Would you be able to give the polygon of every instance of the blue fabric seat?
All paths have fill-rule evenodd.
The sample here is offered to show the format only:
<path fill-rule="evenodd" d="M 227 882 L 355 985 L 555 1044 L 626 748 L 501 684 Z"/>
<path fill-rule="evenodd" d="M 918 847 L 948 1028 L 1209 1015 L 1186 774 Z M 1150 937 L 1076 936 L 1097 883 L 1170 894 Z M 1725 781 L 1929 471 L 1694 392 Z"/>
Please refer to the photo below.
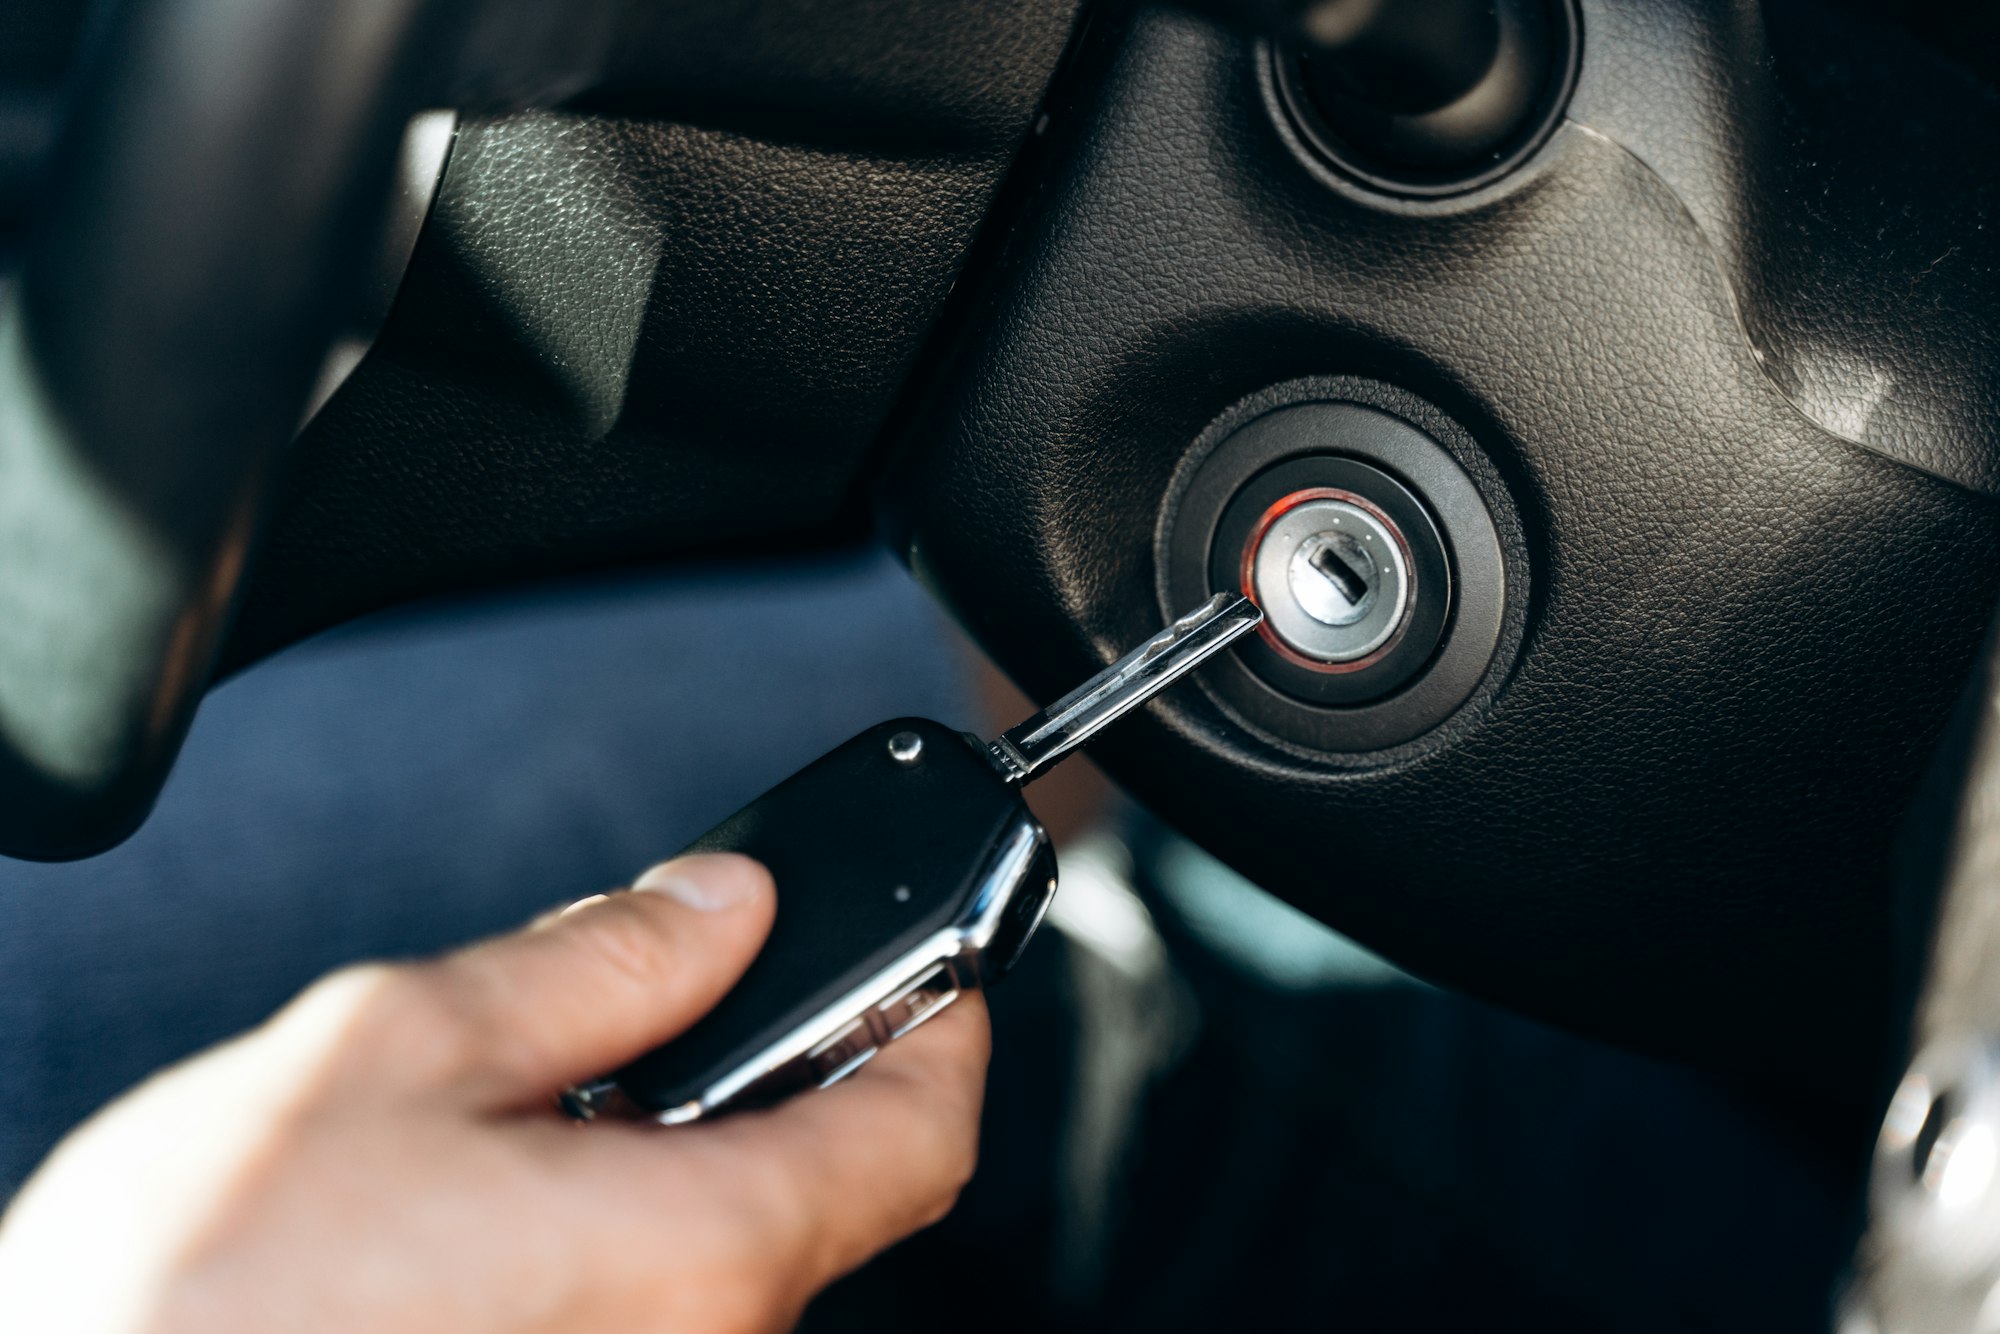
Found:
<path fill-rule="evenodd" d="M 56 866 L 0 860 L 0 1201 L 8 1197 L 62 1133 L 110 1098 L 168 1062 L 254 1024 L 321 972 L 357 959 L 422 954 L 515 925 L 549 907 L 624 882 L 831 745 L 886 717 L 914 713 L 973 726 L 962 651 L 947 623 L 898 565 L 869 552 L 824 562 L 575 583 L 383 615 L 289 650 L 213 691 L 154 815 L 130 842 L 99 858 Z"/>

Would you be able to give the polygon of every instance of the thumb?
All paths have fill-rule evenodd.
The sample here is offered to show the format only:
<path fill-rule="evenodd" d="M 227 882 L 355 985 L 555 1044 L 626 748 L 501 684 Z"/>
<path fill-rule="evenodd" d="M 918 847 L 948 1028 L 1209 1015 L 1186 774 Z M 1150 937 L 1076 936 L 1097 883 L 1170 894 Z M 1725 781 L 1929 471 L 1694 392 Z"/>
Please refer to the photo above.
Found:
<path fill-rule="evenodd" d="M 774 916 L 776 897 L 768 870 L 735 853 L 688 856 L 656 866 L 637 879 L 631 892 L 594 899 L 529 929 L 482 943 L 425 968 L 455 1029 L 453 1072 L 474 1099 L 490 1106 L 518 1105 L 547 1096 L 563 1086 L 601 1074 L 680 1034 L 716 1004 L 736 982 L 766 939 Z"/>

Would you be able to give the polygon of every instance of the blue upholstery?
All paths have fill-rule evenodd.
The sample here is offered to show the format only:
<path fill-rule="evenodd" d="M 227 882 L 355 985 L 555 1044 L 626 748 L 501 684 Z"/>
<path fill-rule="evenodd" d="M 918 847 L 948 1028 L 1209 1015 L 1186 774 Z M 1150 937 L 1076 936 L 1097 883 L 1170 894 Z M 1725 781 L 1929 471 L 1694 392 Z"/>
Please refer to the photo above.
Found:
<path fill-rule="evenodd" d="M 64 1131 L 105 1101 L 165 1063 L 255 1023 L 320 972 L 356 959 L 424 953 L 516 924 L 549 906 L 625 881 L 832 744 L 886 717 L 912 712 L 971 727 L 971 706 L 954 632 L 898 566 L 876 554 L 822 562 L 566 585 L 381 616 L 297 647 L 220 686 L 206 703 L 154 817 L 127 845 L 87 862 L 52 866 L 0 860 L 0 1201 L 7 1197 Z"/>

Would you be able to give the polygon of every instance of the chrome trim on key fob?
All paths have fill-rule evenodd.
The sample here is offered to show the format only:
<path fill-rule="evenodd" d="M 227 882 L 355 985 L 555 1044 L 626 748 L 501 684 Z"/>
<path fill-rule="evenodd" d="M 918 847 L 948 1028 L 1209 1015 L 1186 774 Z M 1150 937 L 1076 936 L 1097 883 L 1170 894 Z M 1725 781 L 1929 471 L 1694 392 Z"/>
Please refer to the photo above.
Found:
<path fill-rule="evenodd" d="M 1036 873 L 1049 839 L 1040 824 L 1024 814 L 990 858 L 965 917 L 934 935 L 747 1062 L 719 1077 L 697 1098 L 653 1113 L 638 1107 L 609 1078 L 570 1088 L 562 1097 L 563 1109 L 583 1121 L 602 1115 L 649 1118 L 667 1126 L 688 1123 L 735 1105 L 758 1105 L 767 1093 L 781 1095 L 798 1087 L 830 1085 L 859 1069 L 877 1050 L 947 1008 L 964 991 L 978 989 L 1007 972 L 1039 924 L 1058 884 L 1052 872 Z M 897 1005 L 941 970 L 951 987 L 913 1015 Z M 826 1059 L 850 1031 L 866 1042 L 834 1062 Z"/>

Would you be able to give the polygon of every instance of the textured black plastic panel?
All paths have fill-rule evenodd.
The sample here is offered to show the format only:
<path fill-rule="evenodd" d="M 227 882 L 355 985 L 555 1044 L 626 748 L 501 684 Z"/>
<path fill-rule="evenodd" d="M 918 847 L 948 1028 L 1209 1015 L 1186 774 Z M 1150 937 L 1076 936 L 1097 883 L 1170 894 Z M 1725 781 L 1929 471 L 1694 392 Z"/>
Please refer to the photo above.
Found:
<path fill-rule="evenodd" d="M 1069 35 L 1077 0 L 958 4 L 947 22 L 920 0 L 833 7 L 716 2 L 672 7 L 631 49 L 673 53 L 640 89 L 615 80 L 597 99 L 647 117 L 548 111 L 466 124 L 394 313 L 370 356 L 296 445 L 228 650 L 227 668 L 352 615 L 414 596 L 576 568 L 695 552 L 760 551 L 866 529 L 860 472 L 1021 143 Z M 706 49 L 710 74 L 683 87 L 672 76 Z"/>
<path fill-rule="evenodd" d="M 839 0 L 682 0 L 632 7 L 604 83 L 585 100 L 588 105 L 725 128 L 783 142 L 916 155 L 1010 148 L 1023 130 L 1023 112 L 1038 102 L 1079 0 Z"/>
<path fill-rule="evenodd" d="M 1756 238 L 1717 234 L 1747 216 L 1754 173 L 1724 152 L 1676 167 L 1675 185 L 1600 127 L 1564 127 L 1521 178 L 1455 207 L 1375 206 L 1340 191 L 1287 140 L 1252 45 L 1192 19 L 1148 10 L 1103 44 L 1101 68 L 1060 112 L 1049 177 L 930 416 L 918 423 L 904 493 L 916 563 L 1030 692 L 1049 695 L 1157 624 L 1152 532 L 1172 475 L 1203 426 L 1232 401 L 1294 376 L 1349 373 L 1397 383 L 1439 405 L 1472 433 L 1512 492 L 1526 530 L 1531 596 L 1520 655 L 1478 714 L 1356 769 L 1252 743 L 1196 691 L 1177 691 L 1098 746 L 1115 776 L 1251 878 L 1426 975 L 1582 1029 L 1772 1080 L 1849 1093 L 1868 1087 L 1889 1008 L 1887 851 L 1898 818 L 1974 653 L 2000 574 L 1995 505 L 1933 473 L 1984 486 L 1996 455 L 1977 334 L 1901 347 L 1919 392 L 1970 433 L 1936 456 L 1895 433 L 1856 445 L 1830 431 L 1751 350 L 1738 291 L 1717 257 Z M 1718 5 L 1700 29 L 1640 32 L 1586 12 L 1585 83 L 1598 89 L 1650 61 L 1656 102 L 1768 69 L 1761 31 L 1742 6 Z M 1876 237 L 1903 213 L 1828 205 L 1847 287 L 1888 310 L 1912 283 L 1899 247 Z M 1813 330 L 1826 366 L 1870 357 L 1877 335 L 1789 302 L 1809 281 L 1772 276 L 1761 290 L 1767 324 Z M 1778 122 L 1755 104 L 1735 107 L 1741 154 L 1793 152 Z M 1964 187 L 1945 185 L 1911 204 L 1929 226 L 1971 232 Z M 1957 168 L 1959 139 L 1920 141 L 1934 169 Z M 1850 163 L 1832 179 L 1889 208 Z M 1733 201 L 1711 222 L 1689 212 L 1693 198 Z"/>
<path fill-rule="evenodd" d="M 1891 27 L 1866 24 L 1813 0 L 1767 0 L 1762 6 L 1697 0 L 1594 0 L 1585 7 L 1591 52 L 1569 114 L 1637 157 L 1688 212 L 1713 252 L 1759 364 L 1802 413 L 1832 433 L 1992 495 L 2000 492 L 2000 94 Z"/>

